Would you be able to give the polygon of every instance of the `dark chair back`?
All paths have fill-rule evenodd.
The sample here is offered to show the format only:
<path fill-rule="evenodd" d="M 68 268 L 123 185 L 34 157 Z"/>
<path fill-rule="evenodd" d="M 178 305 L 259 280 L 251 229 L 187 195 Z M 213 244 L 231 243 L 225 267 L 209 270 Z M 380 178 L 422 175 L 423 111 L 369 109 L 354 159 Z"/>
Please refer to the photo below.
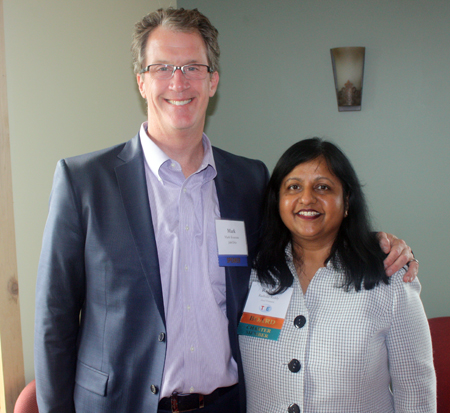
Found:
<path fill-rule="evenodd" d="M 428 319 L 430 328 L 433 348 L 434 364 L 436 372 L 437 382 L 437 413 L 450 413 L 450 317 L 437 317 L 437 318 Z"/>

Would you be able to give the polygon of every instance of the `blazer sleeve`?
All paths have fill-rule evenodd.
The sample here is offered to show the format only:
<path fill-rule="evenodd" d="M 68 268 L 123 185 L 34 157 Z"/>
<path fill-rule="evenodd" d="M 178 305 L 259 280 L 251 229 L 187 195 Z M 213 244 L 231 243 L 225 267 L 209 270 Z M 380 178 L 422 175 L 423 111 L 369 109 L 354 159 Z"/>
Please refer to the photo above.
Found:
<path fill-rule="evenodd" d="M 77 341 L 80 313 L 84 300 L 85 282 L 84 271 L 84 245 L 85 235 L 81 223 L 79 206 L 71 183 L 69 171 L 64 159 L 57 164 L 50 200 L 48 217 L 44 232 L 36 289 L 35 329 L 35 369 L 39 412 L 69 413 L 75 411 L 73 400 L 77 354 Z"/>
<path fill-rule="evenodd" d="M 436 380 L 433 362 L 431 337 L 427 319 L 419 296 L 421 287 L 417 279 L 410 283 L 404 283 L 401 275 L 397 274 L 392 277 L 393 299 L 391 326 L 386 340 L 389 358 L 389 365 L 396 412 L 428 412 L 436 412 Z"/>

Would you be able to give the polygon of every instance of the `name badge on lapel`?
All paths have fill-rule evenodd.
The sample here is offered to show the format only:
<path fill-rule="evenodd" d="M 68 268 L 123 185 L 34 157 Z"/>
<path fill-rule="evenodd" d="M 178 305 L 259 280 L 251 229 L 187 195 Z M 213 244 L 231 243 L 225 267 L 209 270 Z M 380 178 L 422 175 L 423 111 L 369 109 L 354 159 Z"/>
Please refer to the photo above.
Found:
<path fill-rule="evenodd" d="M 277 341 L 279 337 L 287 312 L 293 291 L 292 286 L 281 294 L 271 295 L 267 293 L 259 282 L 253 281 L 238 328 L 238 334 Z"/>
<path fill-rule="evenodd" d="M 248 266 L 248 249 L 247 245 L 244 221 L 226 220 L 219 219 L 214 222 L 216 222 L 216 231 L 218 250 L 219 262 L 219 266 L 225 267 L 226 266 Z"/>

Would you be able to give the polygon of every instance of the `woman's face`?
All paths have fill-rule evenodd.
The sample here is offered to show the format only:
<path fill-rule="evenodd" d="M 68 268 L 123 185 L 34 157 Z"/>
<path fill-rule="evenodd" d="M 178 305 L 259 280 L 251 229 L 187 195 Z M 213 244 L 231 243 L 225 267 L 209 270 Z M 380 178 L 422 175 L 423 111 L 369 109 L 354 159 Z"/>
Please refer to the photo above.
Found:
<path fill-rule="evenodd" d="M 331 247 L 336 237 L 345 214 L 345 204 L 342 185 L 339 179 L 330 171 L 324 158 L 321 157 L 298 165 L 284 178 L 280 188 L 279 212 L 282 220 L 291 233 L 293 243 L 303 246 Z"/>

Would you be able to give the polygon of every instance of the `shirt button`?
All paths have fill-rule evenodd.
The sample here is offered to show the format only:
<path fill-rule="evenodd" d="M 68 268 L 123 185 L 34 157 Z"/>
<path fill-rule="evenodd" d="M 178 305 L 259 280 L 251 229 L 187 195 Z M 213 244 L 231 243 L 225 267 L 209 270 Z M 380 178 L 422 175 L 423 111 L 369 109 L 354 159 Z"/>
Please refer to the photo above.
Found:
<path fill-rule="evenodd" d="M 288 408 L 288 413 L 300 413 L 300 409 L 298 405 L 296 404 L 291 404 Z"/>
<path fill-rule="evenodd" d="M 300 372 L 301 366 L 300 362 L 296 359 L 292 359 L 289 363 L 288 366 L 289 370 L 294 373 Z"/>
<path fill-rule="evenodd" d="M 153 394 L 157 394 L 158 392 L 158 387 L 152 384 L 150 387 L 151 391 Z"/>
<path fill-rule="evenodd" d="M 188 311 L 192 308 L 191 307 L 190 305 L 187 305 L 187 309 Z"/>
<path fill-rule="evenodd" d="M 160 342 L 164 342 L 165 340 L 165 333 L 163 332 L 161 332 L 158 337 L 158 339 Z"/>
<path fill-rule="evenodd" d="M 189 388 L 190 393 L 193 393 L 194 391 L 194 387 L 190 387 L 190 390 Z"/>
<path fill-rule="evenodd" d="M 194 351 L 194 347 L 192 346 L 191 345 L 190 351 L 193 352 Z"/>
<path fill-rule="evenodd" d="M 294 319 L 294 323 L 295 327 L 300 329 L 301 328 L 305 325 L 306 321 L 306 319 L 303 315 L 299 315 Z"/>
<path fill-rule="evenodd" d="M 183 188 L 183 192 L 186 193 L 187 191 L 187 189 L 185 188 Z"/>
<path fill-rule="evenodd" d="M 188 265 L 185 265 L 184 269 L 186 270 L 184 271 L 188 271 Z"/>
<path fill-rule="evenodd" d="M 185 230 L 188 231 L 189 230 L 189 226 L 187 225 L 186 224 Z"/>

